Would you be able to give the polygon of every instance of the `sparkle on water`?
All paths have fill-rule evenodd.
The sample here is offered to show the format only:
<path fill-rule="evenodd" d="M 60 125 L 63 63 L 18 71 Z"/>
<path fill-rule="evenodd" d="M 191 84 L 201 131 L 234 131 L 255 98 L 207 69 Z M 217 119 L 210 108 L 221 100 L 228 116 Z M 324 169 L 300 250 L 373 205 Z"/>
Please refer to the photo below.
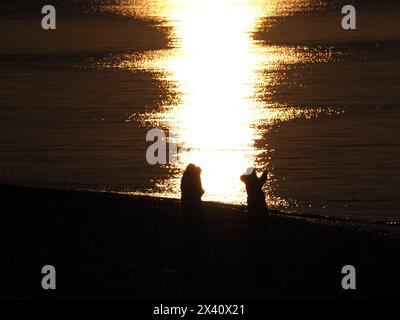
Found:
<path fill-rule="evenodd" d="M 188 163 L 194 163 L 202 168 L 202 176 L 203 186 L 206 191 L 203 199 L 233 203 L 243 203 L 246 199 L 244 186 L 238 177 L 249 167 L 254 167 L 259 171 L 267 169 L 271 151 L 266 144 L 263 148 L 256 148 L 255 143 L 268 129 L 272 124 L 301 116 L 317 116 L 321 110 L 307 110 L 296 109 L 266 101 L 260 97 L 266 87 L 271 87 L 276 79 L 268 70 L 277 69 L 280 65 L 294 63 L 299 60 L 316 59 L 325 59 L 324 55 L 309 57 L 306 50 L 297 48 L 266 46 L 254 40 L 253 35 L 262 17 L 269 16 L 278 11 L 286 10 L 288 14 L 297 7 L 307 5 L 308 1 L 276 1 L 269 5 L 267 1 L 199 0 L 195 1 L 170 0 L 166 1 L 150 1 L 145 4 L 140 1 L 124 1 L 120 5 L 107 7 L 111 11 L 116 11 L 120 14 L 149 18 L 171 27 L 171 48 L 139 54 L 114 56 L 98 63 L 101 67 L 124 68 L 135 70 L 140 69 L 155 73 L 163 82 L 173 83 L 173 93 L 176 97 L 174 104 L 168 103 L 154 111 L 144 114 L 132 115 L 127 121 L 134 120 L 148 128 L 162 128 L 174 134 L 175 143 L 186 148 L 179 154 L 178 162 L 166 165 L 166 169 L 170 170 L 170 177 L 166 180 L 156 181 L 156 190 L 150 190 L 151 194 L 166 197 L 179 197 L 179 186 L 181 174 Z M 273 196 L 268 184 L 266 188 L 269 204 L 283 206 L 287 201 Z"/>

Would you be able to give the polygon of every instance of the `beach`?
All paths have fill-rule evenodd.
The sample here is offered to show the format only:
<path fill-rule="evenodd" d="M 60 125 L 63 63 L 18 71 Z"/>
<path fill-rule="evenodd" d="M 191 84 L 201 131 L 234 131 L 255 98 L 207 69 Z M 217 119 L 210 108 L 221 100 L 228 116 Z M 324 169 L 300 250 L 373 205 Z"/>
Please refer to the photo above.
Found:
<path fill-rule="evenodd" d="M 265 264 L 265 274 L 255 287 L 250 285 L 249 278 L 253 271 L 247 262 L 246 226 L 246 207 L 208 202 L 204 203 L 205 227 L 205 253 L 203 275 L 192 281 L 185 281 L 179 264 L 182 242 L 180 200 L 121 195 L 114 193 L 41 189 L 2 185 L 0 189 L 2 237 L 1 269 L 3 278 L 0 294 L 0 299 L 93 299 L 118 298 L 154 301 L 158 299 L 165 301 L 200 299 L 238 299 L 245 301 L 261 299 L 344 299 L 397 298 L 400 262 L 398 257 L 400 230 L 397 225 L 306 216 L 290 215 L 274 211 L 270 213 L 269 244 L 265 252 L 260 252 Z M 43 290 L 41 286 L 42 275 L 41 270 L 44 265 L 52 265 L 56 268 L 57 290 Z M 341 271 L 344 265 L 353 265 L 356 270 L 356 290 L 344 290 L 340 283 L 344 276 Z"/>

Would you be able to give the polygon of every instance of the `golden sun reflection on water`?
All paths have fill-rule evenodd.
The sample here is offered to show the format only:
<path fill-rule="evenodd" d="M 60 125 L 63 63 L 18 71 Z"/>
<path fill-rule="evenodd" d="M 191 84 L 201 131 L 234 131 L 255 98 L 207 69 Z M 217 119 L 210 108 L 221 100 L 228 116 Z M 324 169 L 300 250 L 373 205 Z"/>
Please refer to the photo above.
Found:
<path fill-rule="evenodd" d="M 179 143 L 184 145 L 188 151 L 181 152 L 178 165 L 183 169 L 188 163 L 194 163 L 202 168 L 202 176 L 203 186 L 206 191 L 204 199 L 228 202 L 240 202 L 244 200 L 244 190 L 238 176 L 248 167 L 254 165 L 254 149 L 253 145 L 255 136 L 256 106 L 252 101 L 255 93 L 255 84 L 257 61 L 260 57 L 255 53 L 250 32 L 254 26 L 256 16 L 253 7 L 225 6 L 221 3 L 209 2 L 208 5 L 188 7 L 175 13 L 182 19 L 171 18 L 179 23 L 176 27 L 176 36 L 179 40 L 180 54 L 169 61 L 167 69 L 178 83 L 182 92 L 180 105 L 170 109 L 175 121 L 171 122 L 169 128 L 176 136 Z M 167 186 L 176 192 L 179 182 L 179 175 L 168 182 Z"/>
<path fill-rule="evenodd" d="M 265 71 L 277 66 L 283 61 L 294 60 L 298 58 L 290 49 L 274 47 L 266 47 L 253 40 L 253 33 L 256 29 L 260 18 L 274 10 L 263 1 L 217 1 L 213 0 L 191 1 L 164 1 L 164 5 L 144 6 L 148 11 L 134 14 L 160 17 L 173 27 L 172 42 L 176 48 L 144 53 L 140 58 L 131 59 L 127 57 L 118 63 L 120 67 L 160 71 L 165 75 L 164 81 L 171 81 L 177 86 L 176 93 L 179 97 L 176 104 L 163 106 L 161 111 L 141 115 L 142 122 L 149 128 L 158 127 L 167 128 L 174 136 L 174 142 L 186 148 L 179 155 L 178 163 L 168 164 L 171 174 L 168 180 L 157 181 L 157 195 L 168 197 L 179 197 L 180 177 L 187 164 L 194 163 L 202 168 L 202 176 L 203 186 L 206 191 L 203 199 L 233 203 L 244 203 L 246 199 L 245 189 L 238 177 L 250 166 L 263 170 L 268 167 L 268 148 L 255 148 L 255 141 L 261 137 L 261 130 L 267 131 L 267 126 L 277 120 L 283 120 L 297 116 L 296 111 L 289 108 L 274 108 L 260 97 L 262 90 L 268 83 L 276 81 L 272 75 L 265 75 Z M 268 201 L 283 204 L 284 200 L 270 196 Z M 126 6 L 127 11 L 136 9 Z"/>

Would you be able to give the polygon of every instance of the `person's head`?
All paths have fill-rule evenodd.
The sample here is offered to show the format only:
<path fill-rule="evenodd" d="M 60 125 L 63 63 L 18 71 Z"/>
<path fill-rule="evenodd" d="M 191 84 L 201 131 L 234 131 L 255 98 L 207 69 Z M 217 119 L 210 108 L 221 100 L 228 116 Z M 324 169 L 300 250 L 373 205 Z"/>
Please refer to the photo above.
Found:
<path fill-rule="evenodd" d="M 247 184 L 257 180 L 258 177 L 257 176 L 255 169 L 253 167 L 249 167 L 244 174 L 240 177 L 241 181 L 245 183 L 247 186 Z"/>
<path fill-rule="evenodd" d="M 200 175 L 201 173 L 201 168 L 191 163 L 189 164 L 188 164 L 185 170 L 185 173 L 191 175 Z"/>
<path fill-rule="evenodd" d="M 202 188 L 201 178 L 200 173 L 201 175 L 201 168 L 196 166 L 192 163 L 188 165 L 187 166 L 183 174 L 181 181 L 181 187 L 182 195 L 186 194 L 190 195 L 190 194 L 198 196 L 199 198 L 200 199 L 204 192 Z"/>
<path fill-rule="evenodd" d="M 264 171 L 262 175 L 259 178 L 258 176 L 255 169 L 254 168 L 250 168 L 246 170 L 248 171 L 244 174 L 240 177 L 241 181 L 245 183 L 247 195 L 256 194 L 260 194 L 264 191 L 262 191 L 263 186 L 267 180 L 267 171 Z"/>

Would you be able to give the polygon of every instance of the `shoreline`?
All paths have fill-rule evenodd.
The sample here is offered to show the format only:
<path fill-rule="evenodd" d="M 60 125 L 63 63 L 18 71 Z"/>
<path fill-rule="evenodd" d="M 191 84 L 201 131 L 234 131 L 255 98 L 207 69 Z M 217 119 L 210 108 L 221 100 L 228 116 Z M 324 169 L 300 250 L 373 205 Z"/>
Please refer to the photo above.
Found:
<path fill-rule="evenodd" d="M 292 213 L 279 210 L 268 209 L 270 215 L 290 219 L 298 219 L 305 222 L 330 225 L 335 224 L 344 227 L 364 228 L 367 230 L 378 232 L 379 231 L 393 232 L 394 234 L 398 232 L 400 237 L 400 221 L 363 219 L 354 217 L 337 217 L 324 214 Z M 28 186 L 21 185 L 5 184 L 0 184 L 0 191 L 5 188 L 24 189 L 46 192 L 68 192 L 85 195 L 103 195 L 113 197 L 119 197 L 134 201 L 144 200 L 144 201 L 165 203 L 169 205 L 180 206 L 180 198 L 173 198 L 149 195 L 144 193 L 140 194 L 136 194 L 133 192 L 117 191 L 113 191 L 93 189 L 80 189 L 68 188 L 64 189 L 60 188 Z M 206 207 L 210 207 L 236 211 L 246 215 L 246 204 L 234 204 L 215 201 L 202 201 Z"/>

